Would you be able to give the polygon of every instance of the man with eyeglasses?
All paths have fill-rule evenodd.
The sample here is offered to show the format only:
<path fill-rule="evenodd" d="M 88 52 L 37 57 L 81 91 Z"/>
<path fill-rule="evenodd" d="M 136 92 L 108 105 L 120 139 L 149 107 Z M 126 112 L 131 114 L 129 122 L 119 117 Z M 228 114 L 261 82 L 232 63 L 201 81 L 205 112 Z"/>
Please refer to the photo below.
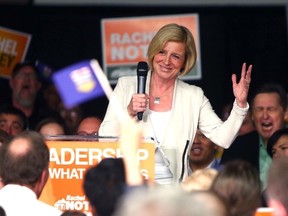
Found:
<path fill-rule="evenodd" d="M 100 118 L 93 116 L 90 116 L 83 118 L 80 123 L 77 129 L 77 135 L 83 136 L 87 136 L 98 135 L 98 131 L 101 123 L 102 123 L 102 120 Z"/>
<path fill-rule="evenodd" d="M 39 72 L 37 67 L 36 67 L 34 62 L 26 61 L 16 64 L 13 69 L 9 83 L 12 91 L 11 100 L 8 104 L 10 104 L 14 107 L 21 110 L 25 115 L 27 119 L 27 128 L 33 130 L 39 121 L 47 117 L 61 117 L 57 112 L 52 112 L 44 102 L 44 100 L 40 101 L 41 98 L 39 94 L 42 84 L 39 76 Z"/>

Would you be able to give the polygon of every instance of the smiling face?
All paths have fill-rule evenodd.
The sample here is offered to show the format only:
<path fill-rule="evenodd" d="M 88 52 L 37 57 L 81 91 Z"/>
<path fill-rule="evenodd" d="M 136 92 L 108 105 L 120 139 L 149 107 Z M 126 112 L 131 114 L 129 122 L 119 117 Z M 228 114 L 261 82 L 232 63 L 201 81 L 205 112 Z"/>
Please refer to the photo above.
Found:
<path fill-rule="evenodd" d="M 189 157 L 189 162 L 191 168 L 193 169 L 191 166 L 196 166 L 200 168 L 201 167 L 202 169 L 205 168 L 211 163 L 215 156 L 216 151 L 218 147 L 210 140 L 199 130 L 197 130 L 194 141 L 193 140 L 193 145 L 192 145 Z"/>
<path fill-rule="evenodd" d="M 282 135 L 273 146 L 272 149 L 272 155 L 273 159 L 275 159 L 279 157 L 286 156 L 288 159 L 288 135 Z"/>
<path fill-rule="evenodd" d="M 41 84 L 38 79 L 36 73 L 36 72 L 32 67 L 28 66 L 24 66 L 18 72 L 15 76 L 15 77 L 11 78 L 10 82 L 10 86 L 13 91 L 13 99 L 17 101 L 20 105 L 24 107 L 28 107 L 33 106 L 37 93 L 41 86 Z"/>
<path fill-rule="evenodd" d="M 284 126 L 284 121 L 285 111 L 281 105 L 280 102 L 280 98 L 278 94 L 276 93 L 260 93 L 254 98 L 252 106 L 252 119 L 254 122 L 256 129 L 260 135 L 263 139 L 266 144 L 268 140 L 273 133 Z"/>
<path fill-rule="evenodd" d="M 163 48 L 159 53 L 154 56 L 153 65 L 154 70 L 153 73 L 163 79 L 175 79 L 183 67 L 184 66 L 185 56 L 185 47 L 184 43 L 180 42 L 176 42 L 170 41 L 171 42 L 167 42 Z"/>

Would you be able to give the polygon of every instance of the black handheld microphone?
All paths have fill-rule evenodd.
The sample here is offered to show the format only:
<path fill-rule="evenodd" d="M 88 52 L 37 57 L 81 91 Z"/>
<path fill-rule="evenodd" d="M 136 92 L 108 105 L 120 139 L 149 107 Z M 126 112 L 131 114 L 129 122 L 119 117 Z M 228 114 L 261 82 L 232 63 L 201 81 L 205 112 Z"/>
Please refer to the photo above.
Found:
<path fill-rule="evenodd" d="M 137 93 L 141 94 L 145 93 L 146 81 L 148 70 L 148 64 L 146 62 L 142 61 L 140 61 L 137 66 Z M 143 116 L 143 112 L 138 112 L 137 115 L 138 120 L 142 120 Z"/>

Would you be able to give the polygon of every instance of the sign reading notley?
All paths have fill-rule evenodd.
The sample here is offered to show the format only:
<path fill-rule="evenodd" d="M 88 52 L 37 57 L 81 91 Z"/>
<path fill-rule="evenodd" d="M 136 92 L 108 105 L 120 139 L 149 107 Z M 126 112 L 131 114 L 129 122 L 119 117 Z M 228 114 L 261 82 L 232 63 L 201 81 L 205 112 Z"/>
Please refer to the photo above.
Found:
<path fill-rule="evenodd" d="M 11 74 L 12 70 L 17 63 L 23 61 L 25 58 L 26 53 L 31 39 L 31 35 L 2 27 L 0 27 L 0 76 L 8 78 Z"/>
<path fill-rule="evenodd" d="M 110 83 L 115 84 L 120 76 L 135 75 L 138 62 L 141 61 L 147 61 L 147 50 L 150 42 L 158 30 L 163 26 L 169 23 L 175 23 L 187 27 L 192 33 L 195 39 L 198 56 L 196 64 L 196 67 L 182 79 L 186 80 L 201 79 L 200 39 L 198 14 L 181 14 L 183 15 L 157 16 L 140 17 L 120 18 L 102 19 L 101 22 L 102 27 L 103 61 L 103 69 Z"/>

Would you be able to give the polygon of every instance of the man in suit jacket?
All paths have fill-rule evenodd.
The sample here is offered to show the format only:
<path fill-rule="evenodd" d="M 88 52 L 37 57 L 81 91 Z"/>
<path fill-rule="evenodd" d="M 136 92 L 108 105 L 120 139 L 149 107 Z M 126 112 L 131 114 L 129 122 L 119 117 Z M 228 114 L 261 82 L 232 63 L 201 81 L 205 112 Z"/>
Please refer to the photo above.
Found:
<path fill-rule="evenodd" d="M 238 136 L 232 144 L 229 149 L 225 149 L 220 163 L 224 164 L 235 159 L 241 159 L 249 162 L 256 167 L 259 172 L 262 189 L 265 189 L 266 185 L 267 172 L 272 160 L 266 150 L 268 140 L 275 131 L 285 126 L 284 118 L 286 113 L 287 103 L 287 95 L 285 89 L 277 83 L 268 83 L 258 87 L 252 97 L 251 108 L 251 114 L 256 130 L 242 136 Z"/>
<path fill-rule="evenodd" d="M 189 175 L 197 170 L 205 169 L 208 168 L 212 168 L 218 170 L 220 167 L 220 163 L 216 156 L 217 151 L 220 147 L 215 144 L 209 139 L 198 129 L 197 130 L 195 137 L 193 141 L 193 144 L 190 150 L 190 153 L 188 157 L 189 163 L 188 161 L 189 166 L 188 171 Z"/>

